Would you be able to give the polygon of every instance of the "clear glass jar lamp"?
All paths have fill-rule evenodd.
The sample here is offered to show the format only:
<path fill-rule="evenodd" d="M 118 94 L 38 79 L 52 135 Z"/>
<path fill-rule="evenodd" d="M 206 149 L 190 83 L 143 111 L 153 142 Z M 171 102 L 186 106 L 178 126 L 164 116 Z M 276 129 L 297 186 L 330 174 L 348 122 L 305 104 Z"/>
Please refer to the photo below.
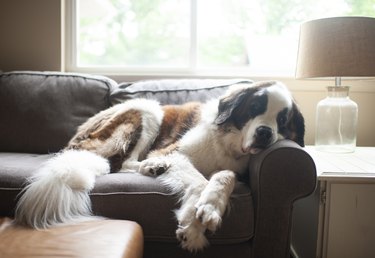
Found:
<path fill-rule="evenodd" d="M 356 133 L 358 114 L 358 107 L 356 103 L 349 98 L 349 87 L 345 86 L 332 86 L 327 87 L 328 93 L 327 97 L 318 103 L 316 111 L 316 124 L 315 145 L 317 150 L 326 152 L 339 153 L 347 153 L 355 151 L 356 143 Z"/>

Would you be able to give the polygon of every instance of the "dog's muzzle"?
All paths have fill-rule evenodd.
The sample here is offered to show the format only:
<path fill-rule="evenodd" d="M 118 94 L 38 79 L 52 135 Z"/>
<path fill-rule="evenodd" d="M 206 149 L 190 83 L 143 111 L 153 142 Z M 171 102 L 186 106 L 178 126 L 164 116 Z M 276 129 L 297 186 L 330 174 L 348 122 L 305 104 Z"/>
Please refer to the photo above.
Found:
<path fill-rule="evenodd" d="M 261 126 L 256 129 L 255 140 L 255 141 L 258 145 L 266 147 L 267 146 L 271 143 L 272 139 L 272 134 L 273 136 L 272 129 L 269 127 L 265 126 Z"/>
<path fill-rule="evenodd" d="M 259 126 L 256 130 L 253 139 L 253 143 L 248 148 L 241 150 L 245 153 L 257 154 L 259 152 L 269 146 L 272 142 L 273 136 L 273 132 L 271 128 L 267 126 Z"/>

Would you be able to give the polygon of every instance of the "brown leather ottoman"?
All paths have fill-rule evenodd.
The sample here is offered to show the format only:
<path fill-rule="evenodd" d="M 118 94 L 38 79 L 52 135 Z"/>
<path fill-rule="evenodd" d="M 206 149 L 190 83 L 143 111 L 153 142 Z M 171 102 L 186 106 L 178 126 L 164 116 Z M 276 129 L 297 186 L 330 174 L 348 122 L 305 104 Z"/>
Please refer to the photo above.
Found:
<path fill-rule="evenodd" d="M 0 218 L 0 258 L 29 257 L 81 257 L 130 258 L 141 258 L 143 254 L 143 233 L 141 228 L 136 222 L 121 220 L 96 220 L 84 222 L 75 225 L 61 226 L 46 230 L 36 230 L 13 225 L 9 218 Z"/>

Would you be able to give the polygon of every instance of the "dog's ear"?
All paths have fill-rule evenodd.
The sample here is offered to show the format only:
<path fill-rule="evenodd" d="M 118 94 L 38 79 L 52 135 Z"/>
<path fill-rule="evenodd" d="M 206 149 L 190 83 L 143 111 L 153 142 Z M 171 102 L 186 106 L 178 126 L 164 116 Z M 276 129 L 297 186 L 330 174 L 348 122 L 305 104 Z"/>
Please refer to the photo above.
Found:
<path fill-rule="evenodd" d="M 235 93 L 233 93 L 220 99 L 218 107 L 218 114 L 215 120 L 216 125 L 221 125 L 227 122 L 232 116 L 233 112 L 242 102 L 246 95 L 243 92 L 239 91 Z"/>
<path fill-rule="evenodd" d="M 304 118 L 297 105 L 293 102 L 292 109 L 290 114 L 290 118 L 287 125 L 287 129 L 289 132 L 289 139 L 294 141 L 300 145 L 302 147 L 304 147 L 305 124 L 304 119 Z"/>

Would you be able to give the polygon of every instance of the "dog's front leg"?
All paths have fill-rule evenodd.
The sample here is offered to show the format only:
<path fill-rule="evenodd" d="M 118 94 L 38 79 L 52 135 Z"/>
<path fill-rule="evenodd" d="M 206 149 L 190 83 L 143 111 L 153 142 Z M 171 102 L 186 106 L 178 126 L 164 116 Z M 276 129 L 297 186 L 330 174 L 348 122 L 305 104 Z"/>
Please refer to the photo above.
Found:
<path fill-rule="evenodd" d="M 207 185 L 203 191 L 198 201 L 195 206 L 197 211 L 196 213 L 196 217 L 203 225 L 207 227 L 210 231 L 215 232 L 217 228 L 221 225 L 222 217 L 228 205 L 229 199 L 234 187 L 236 179 L 235 172 L 227 170 L 223 170 L 214 174 L 210 179 Z"/>
<path fill-rule="evenodd" d="M 178 222 L 178 226 L 176 233 L 177 238 L 181 243 L 182 247 L 190 251 L 196 251 L 204 248 L 208 243 L 208 242 L 204 234 L 206 230 L 206 226 L 199 221 L 196 216 L 196 205 L 200 197 L 208 182 L 206 178 L 192 165 L 188 158 L 178 153 L 173 153 L 163 157 L 157 157 L 160 159 L 164 160 L 165 163 L 169 164 L 168 169 L 162 174 L 157 177 L 160 181 L 170 189 L 174 193 L 180 197 L 181 207 L 175 212 Z"/>
<path fill-rule="evenodd" d="M 176 231 L 176 237 L 180 242 L 182 247 L 192 252 L 203 249 L 208 243 L 208 242 L 205 236 L 206 227 L 196 218 L 196 210 L 195 205 L 199 199 L 200 194 L 204 187 L 203 183 L 202 185 L 189 186 L 183 195 L 180 209 L 175 211 L 178 222 L 178 227 Z"/>

